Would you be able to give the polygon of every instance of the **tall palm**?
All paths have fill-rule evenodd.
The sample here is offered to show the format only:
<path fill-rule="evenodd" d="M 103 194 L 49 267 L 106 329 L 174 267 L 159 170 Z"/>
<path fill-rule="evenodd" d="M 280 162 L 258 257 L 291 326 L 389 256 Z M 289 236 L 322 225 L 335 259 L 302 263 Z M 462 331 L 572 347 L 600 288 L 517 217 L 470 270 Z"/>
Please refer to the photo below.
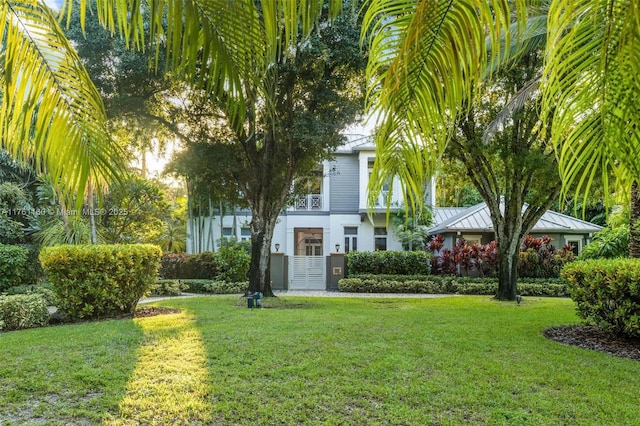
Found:
<path fill-rule="evenodd" d="M 105 128 L 106 116 L 100 96 L 70 44 L 65 37 L 53 13 L 42 0 L 3 0 L 0 4 L 0 33 L 2 37 L 0 48 L 0 63 L 2 61 L 0 115 L 0 147 L 7 150 L 12 157 L 23 162 L 32 162 L 38 171 L 46 173 L 68 200 L 75 198 L 82 201 L 88 179 L 112 179 L 122 173 L 123 160 L 119 152 L 109 139 Z"/>

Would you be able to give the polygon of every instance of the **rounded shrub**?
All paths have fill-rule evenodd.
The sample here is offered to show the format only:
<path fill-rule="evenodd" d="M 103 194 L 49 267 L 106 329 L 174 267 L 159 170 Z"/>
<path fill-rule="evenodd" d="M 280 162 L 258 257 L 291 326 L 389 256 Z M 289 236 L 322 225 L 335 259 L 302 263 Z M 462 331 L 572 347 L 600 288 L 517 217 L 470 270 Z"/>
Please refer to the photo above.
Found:
<path fill-rule="evenodd" d="M 634 337 L 640 337 L 640 259 L 592 259 L 594 260 L 577 261 L 566 265 L 561 272 L 561 276 L 566 282 L 571 298 L 576 302 L 578 315 L 589 323 L 596 324 L 614 333 Z"/>
<path fill-rule="evenodd" d="M 68 245 L 43 248 L 40 254 L 40 260 L 59 301 L 58 308 L 69 318 L 75 319 L 108 317 L 125 314 L 132 314 L 140 298 L 150 292 L 156 280 L 162 250 L 158 246 L 143 244 L 133 244 L 129 245 L 94 245 L 74 246 Z"/>
<path fill-rule="evenodd" d="M 46 299 L 41 294 L 17 294 L 19 295 L 0 296 L 0 330 L 6 331 L 30 328 L 43 326 L 48 324 L 50 316 L 47 307 Z"/>

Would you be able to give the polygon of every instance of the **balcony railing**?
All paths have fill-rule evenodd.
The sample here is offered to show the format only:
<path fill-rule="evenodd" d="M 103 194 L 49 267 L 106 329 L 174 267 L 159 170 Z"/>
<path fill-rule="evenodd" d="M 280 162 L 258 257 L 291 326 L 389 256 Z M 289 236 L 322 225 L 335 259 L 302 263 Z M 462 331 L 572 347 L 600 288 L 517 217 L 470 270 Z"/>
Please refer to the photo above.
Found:
<path fill-rule="evenodd" d="M 307 211 L 322 210 L 322 194 L 308 194 L 306 195 L 302 195 L 297 197 L 294 205 L 295 210 Z"/>

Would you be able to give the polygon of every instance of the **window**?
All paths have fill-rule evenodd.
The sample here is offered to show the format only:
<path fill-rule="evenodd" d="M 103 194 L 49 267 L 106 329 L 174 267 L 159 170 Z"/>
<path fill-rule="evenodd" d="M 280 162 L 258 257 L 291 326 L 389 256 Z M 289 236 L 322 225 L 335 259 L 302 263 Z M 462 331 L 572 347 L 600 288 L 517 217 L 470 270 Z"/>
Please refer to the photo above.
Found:
<path fill-rule="evenodd" d="M 374 247 L 375 251 L 387 251 L 387 231 L 386 227 L 374 227 Z"/>
<path fill-rule="evenodd" d="M 225 238 L 229 238 L 233 236 L 233 228 L 229 227 L 223 227 L 222 232 L 222 236 Z"/>
<path fill-rule="evenodd" d="M 462 237 L 465 241 L 467 245 L 471 246 L 474 244 L 482 244 L 482 236 L 480 235 L 463 235 Z"/>
<path fill-rule="evenodd" d="M 345 237 L 344 246 L 344 252 L 347 253 L 351 251 L 357 251 L 357 239 L 358 227 L 344 227 L 344 233 Z"/>
<path fill-rule="evenodd" d="M 387 177 L 381 189 L 381 191 L 375 203 L 376 207 L 382 207 L 386 206 L 387 202 L 387 197 L 389 193 L 391 185 L 391 178 Z M 368 160 L 368 176 L 370 181 L 373 170 L 375 162 L 375 158 L 371 156 Z"/>
<path fill-rule="evenodd" d="M 572 248 L 572 250 L 575 256 L 578 256 L 579 253 L 581 248 L 581 240 L 577 239 L 567 239 L 567 244 L 571 244 Z"/>
<path fill-rule="evenodd" d="M 240 240 L 243 241 L 250 241 L 251 239 L 251 232 L 250 228 L 246 227 L 242 227 L 241 230 L 241 236 Z"/>

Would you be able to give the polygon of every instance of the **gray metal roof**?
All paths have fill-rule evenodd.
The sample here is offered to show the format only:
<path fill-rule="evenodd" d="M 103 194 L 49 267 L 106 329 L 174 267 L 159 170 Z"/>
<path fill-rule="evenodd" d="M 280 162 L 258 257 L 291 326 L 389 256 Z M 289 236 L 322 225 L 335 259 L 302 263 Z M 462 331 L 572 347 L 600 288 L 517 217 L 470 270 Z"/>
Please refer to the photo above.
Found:
<path fill-rule="evenodd" d="M 475 232 L 493 232 L 493 226 L 488 208 L 485 203 L 481 203 L 467 208 L 434 208 L 434 225 L 429 231 L 430 234 L 434 234 L 448 232 L 468 231 Z M 547 210 L 533 228 L 531 232 L 540 233 L 591 233 L 599 231 L 602 227 L 589 222 L 568 216 L 551 210 Z"/>

